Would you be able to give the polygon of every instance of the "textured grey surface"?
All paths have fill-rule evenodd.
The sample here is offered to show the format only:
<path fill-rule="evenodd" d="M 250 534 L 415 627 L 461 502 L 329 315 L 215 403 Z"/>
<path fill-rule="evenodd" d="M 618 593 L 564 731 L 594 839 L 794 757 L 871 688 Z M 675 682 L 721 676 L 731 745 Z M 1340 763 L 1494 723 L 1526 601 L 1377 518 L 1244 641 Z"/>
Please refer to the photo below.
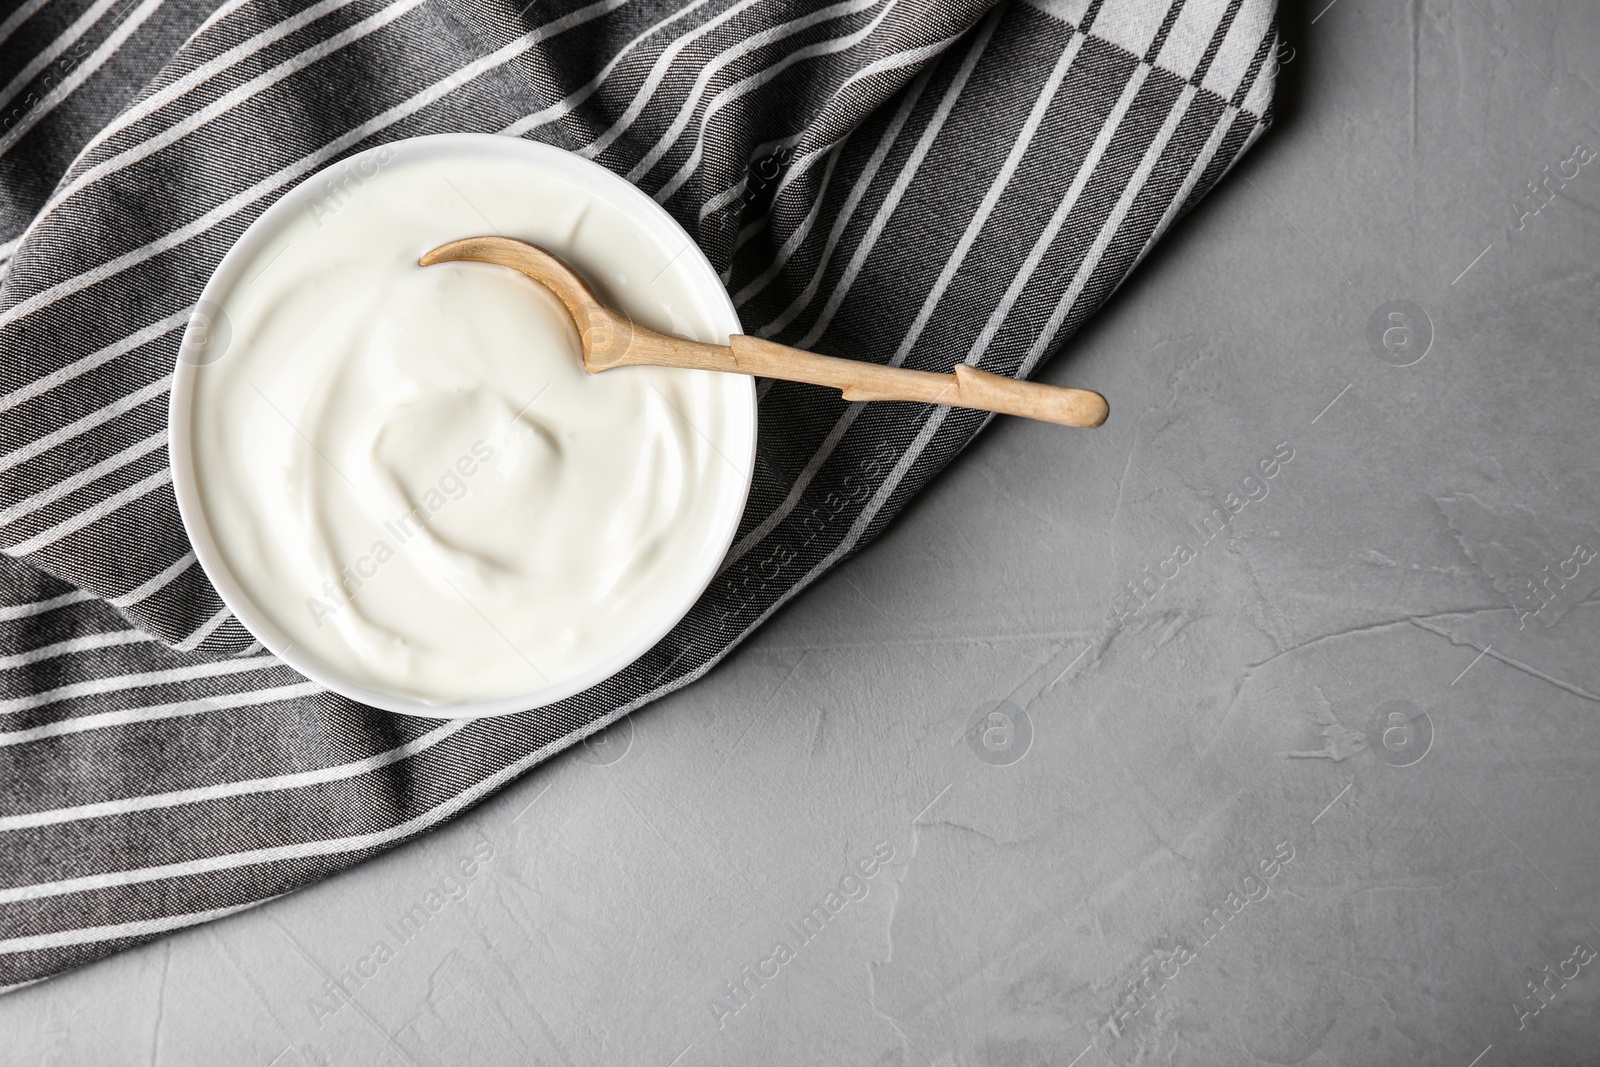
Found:
<path fill-rule="evenodd" d="M 1174 232 L 1047 377 L 1105 390 L 1115 413 L 1101 432 L 999 421 L 879 542 L 784 611 L 707 678 L 531 776 L 455 825 L 320 887 L 0 999 L 0 1062 L 7 1064 L 1082 1064 L 1571 1064 L 1600 1062 L 1600 924 L 1600 722 L 1600 557 L 1594 352 L 1600 247 L 1600 159 L 1579 166 L 1574 145 L 1600 146 L 1600 9 L 1591 4 L 1347 0 L 1287 17 L 1280 124 L 1221 189 Z M 1395 353 L 1369 342 L 1369 319 L 1390 301 L 1411 301 L 1431 320 L 1431 347 L 1410 367 L 1427 325 L 1381 318 Z M 1225 534 L 1205 542 L 1192 528 L 1238 490 Z M 403 915 L 433 892 L 427 924 L 402 930 Z M 826 916 L 803 941 L 794 928 L 815 904 Z M 1145 606 L 1126 585 L 1161 572 Z M 1271 480 L 1244 481 L 1289 448 Z"/>

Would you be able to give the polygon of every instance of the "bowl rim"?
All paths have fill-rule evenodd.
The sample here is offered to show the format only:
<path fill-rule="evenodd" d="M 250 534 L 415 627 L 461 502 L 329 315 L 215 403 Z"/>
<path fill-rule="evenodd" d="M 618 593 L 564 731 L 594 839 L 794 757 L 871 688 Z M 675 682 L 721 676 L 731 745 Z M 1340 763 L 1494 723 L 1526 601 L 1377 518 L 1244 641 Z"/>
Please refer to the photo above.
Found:
<path fill-rule="evenodd" d="M 257 606 L 234 577 L 211 532 L 197 486 L 191 419 L 199 360 L 209 322 L 197 320 L 196 309 L 219 306 L 261 247 L 322 193 L 318 179 L 388 153 L 379 166 L 440 157 L 486 155 L 530 161 L 591 192 L 624 212 L 666 247 L 684 246 L 670 264 L 685 273 L 688 286 L 700 299 L 716 331 L 733 335 L 743 332 L 734 304 L 709 260 L 683 227 L 657 202 L 627 180 L 600 165 L 559 147 L 500 134 L 446 133 L 405 138 L 370 147 L 314 172 L 266 208 L 236 239 L 208 279 L 186 324 L 173 377 L 168 408 L 169 460 L 180 517 L 198 562 L 226 607 L 268 651 L 312 681 L 353 700 L 389 712 L 440 719 L 495 717 L 543 708 L 588 689 L 622 671 L 650 650 L 688 614 L 720 569 L 738 531 L 753 481 L 757 438 L 757 400 L 754 379 L 744 378 L 742 413 L 743 441 L 719 448 L 735 465 L 743 484 L 704 548 L 696 578 L 645 633 L 594 667 L 566 680 L 513 696 L 439 704 L 350 680 L 287 637 Z"/>

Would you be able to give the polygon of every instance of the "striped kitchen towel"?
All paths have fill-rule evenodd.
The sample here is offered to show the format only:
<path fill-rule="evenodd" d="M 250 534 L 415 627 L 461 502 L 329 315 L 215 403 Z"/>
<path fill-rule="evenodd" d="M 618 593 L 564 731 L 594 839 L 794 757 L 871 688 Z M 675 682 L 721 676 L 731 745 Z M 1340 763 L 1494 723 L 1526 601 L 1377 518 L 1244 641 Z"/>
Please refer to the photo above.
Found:
<path fill-rule="evenodd" d="M 722 273 L 749 333 L 855 358 L 946 372 L 958 362 L 1026 377 L 1110 295 L 1156 239 L 1212 186 L 1271 121 L 1274 0 L 228 0 L 10 0 L 0 19 L 0 857 L 0 988 L 16 986 L 298 888 L 449 820 L 569 744 L 700 675 L 795 593 L 870 540 L 985 424 L 978 412 L 897 404 L 854 405 L 812 386 L 762 383 L 757 478 L 729 561 L 688 618 L 631 668 L 561 705 L 496 721 L 428 721 L 383 714 L 326 693 L 275 660 L 229 615 L 197 565 L 176 512 L 165 442 L 166 398 L 182 329 L 207 275 L 237 236 L 274 198 L 341 156 L 399 137 L 479 130 L 561 144 L 628 177 L 675 214 Z"/>

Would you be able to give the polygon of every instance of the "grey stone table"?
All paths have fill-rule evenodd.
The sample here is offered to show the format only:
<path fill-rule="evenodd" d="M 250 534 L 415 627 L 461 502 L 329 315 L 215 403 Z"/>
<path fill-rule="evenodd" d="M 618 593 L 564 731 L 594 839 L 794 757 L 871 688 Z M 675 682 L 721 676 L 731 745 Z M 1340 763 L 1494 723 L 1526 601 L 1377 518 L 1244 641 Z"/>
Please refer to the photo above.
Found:
<path fill-rule="evenodd" d="M 1600 269 L 1600 158 L 1600 78 L 1600 6 L 1476 0 L 1317 0 L 1288 18 L 1280 122 L 1230 180 L 1174 232 L 1046 377 L 1104 389 L 1115 413 L 1102 432 L 998 421 L 878 543 L 790 606 L 704 680 L 532 775 L 452 827 L 321 886 L 0 1000 L 0 1060 L 7 1064 L 800 1064 L 1571 1064 L 1600 1062 L 1600 656 L 1600 513 L 1596 285 Z"/>

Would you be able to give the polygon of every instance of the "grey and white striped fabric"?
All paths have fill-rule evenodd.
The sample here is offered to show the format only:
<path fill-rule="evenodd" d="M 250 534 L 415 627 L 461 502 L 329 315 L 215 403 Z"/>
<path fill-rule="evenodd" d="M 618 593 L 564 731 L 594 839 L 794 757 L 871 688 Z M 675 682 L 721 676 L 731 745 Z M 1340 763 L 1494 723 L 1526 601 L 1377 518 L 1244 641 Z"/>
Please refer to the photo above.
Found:
<path fill-rule="evenodd" d="M 856 358 L 943 371 L 960 362 L 1026 377 L 1101 304 L 1166 228 L 1210 188 L 1271 121 L 1274 0 L 531 0 L 10 0 L 0 14 L 0 705 L 0 987 L 13 987 L 292 890 L 388 848 L 458 814 L 573 741 L 700 675 L 786 600 L 874 536 L 985 424 L 972 412 L 896 404 L 860 405 L 808 386 L 762 383 L 756 484 L 727 566 L 688 618 L 632 668 L 559 706 L 496 721 L 421 721 L 380 713 L 328 694 L 265 654 L 227 613 L 195 562 L 176 513 L 165 446 L 166 395 L 182 328 L 204 280 L 232 241 L 276 197 L 340 156 L 399 137 L 464 129 L 560 143 L 628 177 L 667 206 L 722 271 L 749 333 Z"/>

